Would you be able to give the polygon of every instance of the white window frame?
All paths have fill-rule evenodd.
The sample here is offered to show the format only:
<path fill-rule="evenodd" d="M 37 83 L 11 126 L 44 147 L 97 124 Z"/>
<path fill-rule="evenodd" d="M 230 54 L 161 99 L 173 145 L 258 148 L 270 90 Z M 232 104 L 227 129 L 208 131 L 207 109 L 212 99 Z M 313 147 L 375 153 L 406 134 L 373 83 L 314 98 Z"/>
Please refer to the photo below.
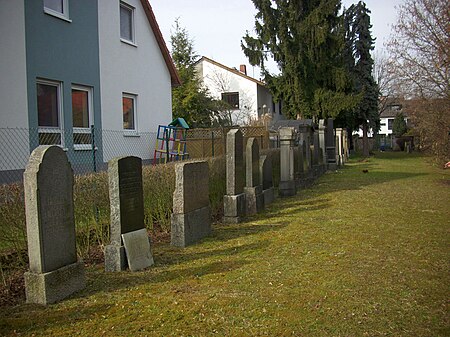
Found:
<path fill-rule="evenodd" d="M 77 127 L 73 127 L 72 134 L 79 133 L 91 134 L 91 125 L 95 125 L 94 124 L 93 91 L 92 87 L 85 86 L 72 84 L 71 92 L 72 94 L 72 90 L 84 91 L 88 93 L 88 118 L 89 120 L 87 128 Z M 74 143 L 74 150 L 92 150 L 92 144 L 78 144 Z M 72 124 L 73 122 L 73 110 L 72 112 Z"/>
<path fill-rule="evenodd" d="M 40 84 L 57 87 L 58 109 L 59 125 L 56 127 L 52 127 L 44 126 L 42 127 L 38 125 L 38 133 L 60 133 L 61 137 L 61 143 L 58 145 L 64 148 L 65 146 L 64 137 L 63 128 L 64 130 L 63 107 L 63 83 L 61 82 L 49 80 L 41 79 L 37 79 L 36 84 Z M 36 93 L 36 101 L 37 99 L 37 91 Z M 40 113 L 36 110 L 38 114 Z M 37 119 L 39 120 L 39 115 Z"/>
<path fill-rule="evenodd" d="M 122 127 L 125 136 L 138 136 L 137 110 L 138 105 L 137 102 L 137 95 L 135 94 L 127 93 L 123 92 L 122 95 L 121 105 L 122 107 Z M 134 124 L 134 128 L 132 129 L 124 129 L 123 126 L 123 98 L 129 98 L 133 100 L 133 112 L 134 112 L 133 116 Z"/>
<path fill-rule="evenodd" d="M 136 37 L 135 16 L 135 8 L 132 6 L 122 1 L 120 1 L 119 10 L 119 28 L 120 38 L 121 42 L 137 47 L 136 42 Z M 131 31 L 132 39 L 130 40 L 123 38 L 120 29 L 121 22 L 120 21 L 120 10 L 122 7 L 130 11 L 131 13 Z"/>
<path fill-rule="evenodd" d="M 69 0 L 62 0 L 63 2 L 63 12 L 59 12 L 47 7 L 46 8 L 44 3 L 43 6 L 44 13 L 51 15 L 63 20 L 70 22 L 72 22 L 72 20 L 70 20 L 69 13 Z"/>

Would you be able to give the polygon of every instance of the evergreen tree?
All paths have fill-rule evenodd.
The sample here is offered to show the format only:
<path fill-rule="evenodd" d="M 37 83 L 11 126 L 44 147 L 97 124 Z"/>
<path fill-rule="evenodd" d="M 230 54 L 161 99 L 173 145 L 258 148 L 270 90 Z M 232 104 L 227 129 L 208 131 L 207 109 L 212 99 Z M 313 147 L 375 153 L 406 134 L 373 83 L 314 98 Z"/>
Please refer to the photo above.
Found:
<path fill-rule="evenodd" d="M 405 119 L 403 113 L 399 112 L 400 113 L 397 113 L 395 118 L 393 122 L 392 129 L 393 134 L 397 137 L 400 137 L 407 132 L 407 127 Z"/>
<path fill-rule="evenodd" d="M 374 62 L 370 53 L 374 48 L 374 38 L 371 37 L 370 11 L 366 6 L 364 2 L 360 1 L 356 5 L 352 5 L 348 10 L 344 11 L 344 23 L 346 30 L 346 48 L 345 59 L 348 72 L 351 74 L 354 94 L 362 97 L 355 108 L 346 113 L 346 124 L 354 130 L 362 126 L 363 134 L 363 156 L 369 156 L 368 137 L 368 132 L 371 128 L 375 133 L 379 130 L 380 122 L 378 111 L 378 103 L 379 91 L 378 86 L 373 77 L 373 66 Z"/>
<path fill-rule="evenodd" d="M 183 117 L 191 127 L 207 127 L 211 125 L 214 116 L 221 107 L 221 102 L 212 98 L 208 91 L 202 84 L 200 80 L 196 75 L 195 64 L 199 57 L 195 52 L 193 41 L 190 37 L 186 29 L 180 26 L 178 19 L 175 22 L 175 30 L 171 35 L 170 39 L 172 50 L 172 57 L 180 77 L 182 84 L 172 89 L 172 110 L 173 118 Z"/>
<path fill-rule="evenodd" d="M 261 67 L 263 77 L 277 100 L 283 99 L 284 114 L 294 118 L 298 114 L 305 118 L 314 117 L 318 118 L 335 117 L 344 110 L 349 110 L 357 103 L 357 98 L 348 95 L 349 87 L 349 79 L 345 68 L 342 54 L 344 47 L 344 31 L 342 25 L 342 18 L 338 15 L 341 0 L 252 0 L 257 10 L 255 21 L 256 37 L 250 36 L 248 32 L 243 38 L 241 46 L 250 63 Z M 275 76 L 270 74 L 264 65 L 269 56 L 273 57 L 282 74 Z"/>

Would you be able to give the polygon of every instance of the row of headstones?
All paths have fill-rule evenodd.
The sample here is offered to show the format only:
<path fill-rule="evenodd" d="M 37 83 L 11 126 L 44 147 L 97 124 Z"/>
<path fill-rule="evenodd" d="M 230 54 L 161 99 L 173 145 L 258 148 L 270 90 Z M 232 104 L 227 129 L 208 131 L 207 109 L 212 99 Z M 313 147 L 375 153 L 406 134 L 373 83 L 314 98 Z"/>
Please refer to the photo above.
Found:
<path fill-rule="evenodd" d="M 24 180 L 28 249 L 30 271 L 25 274 L 25 281 L 27 302 L 44 304 L 56 302 L 85 287 L 84 264 L 77 260 L 73 199 L 73 172 L 65 152 L 58 146 L 41 146 L 34 150 L 24 173 Z M 120 271 L 129 267 L 133 272 L 153 265 L 149 240 L 144 223 L 144 209 L 141 159 L 136 157 L 122 157 L 111 160 L 108 165 L 110 204 L 111 209 L 110 244 L 105 247 L 105 271 Z M 259 156 L 259 144 L 256 138 L 249 138 L 246 145 L 246 161 L 244 178 L 243 136 L 239 129 L 234 129 L 227 134 L 226 171 L 227 190 L 224 199 L 224 223 L 238 223 L 243 216 L 258 213 L 274 199 L 271 156 Z M 211 213 L 209 201 L 209 169 L 206 161 L 194 161 L 175 164 L 176 182 L 173 203 L 171 245 L 185 247 L 208 235 L 211 231 Z M 294 195 L 297 189 L 324 171 L 323 149 L 319 145 L 321 137 L 314 133 L 313 147 L 306 131 L 299 139 L 300 146 L 295 145 L 296 134 L 293 128 L 280 129 L 281 146 L 280 159 L 281 178 L 279 192 L 281 196 Z"/>
<path fill-rule="evenodd" d="M 27 303 L 47 304 L 57 302 L 85 287 L 84 263 L 77 260 L 73 194 L 73 171 L 64 151 L 59 146 L 40 146 L 32 152 L 24 174 L 24 183 L 29 265 L 29 271 L 24 274 Z M 109 194 L 111 211 L 110 224 L 110 244 L 105 247 L 105 271 L 120 271 L 128 268 L 132 271 L 141 270 L 154 264 L 149 239 L 144 222 L 144 210 L 142 172 L 142 160 L 137 157 L 118 157 L 108 163 Z M 175 167 L 176 175 L 176 184 L 173 196 L 173 207 L 171 235 L 171 244 L 180 248 L 190 244 L 211 233 L 211 214 L 209 202 L 209 168 L 206 161 L 179 162 Z"/>
<path fill-rule="evenodd" d="M 243 134 L 239 129 L 233 129 L 227 134 L 226 153 L 226 177 L 227 187 L 224 199 L 224 223 L 238 223 L 246 215 L 251 215 L 259 212 L 274 199 L 274 194 L 272 174 L 272 157 L 265 155 L 259 156 L 259 147 L 257 139 L 249 138 L 246 145 L 245 154 L 245 166 L 244 161 Z M 296 195 L 297 190 L 311 184 L 313 180 L 325 172 L 327 168 L 325 152 L 325 128 L 320 129 L 311 135 L 310 128 L 306 126 L 298 132 L 293 128 L 288 127 L 279 129 L 280 141 L 280 181 L 278 190 L 281 197 Z"/>

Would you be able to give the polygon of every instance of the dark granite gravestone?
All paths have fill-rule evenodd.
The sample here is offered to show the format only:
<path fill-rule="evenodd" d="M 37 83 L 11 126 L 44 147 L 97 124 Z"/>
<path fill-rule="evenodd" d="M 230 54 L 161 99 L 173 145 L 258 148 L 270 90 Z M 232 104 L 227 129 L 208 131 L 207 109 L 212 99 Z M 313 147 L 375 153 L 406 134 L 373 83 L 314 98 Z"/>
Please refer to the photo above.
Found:
<path fill-rule="evenodd" d="M 327 119 L 327 124 L 325 136 L 326 155 L 327 161 L 327 169 L 333 171 L 337 169 L 336 156 L 336 147 L 335 142 L 334 125 L 332 117 Z"/>
<path fill-rule="evenodd" d="M 176 178 L 175 189 L 173 196 L 173 212 L 171 220 L 171 245 L 178 247 L 184 247 L 193 244 L 211 233 L 211 211 L 209 201 L 209 167 L 207 161 L 190 161 L 176 164 L 175 169 Z"/>
<path fill-rule="evenodd" d="M 76 241 L 73 198 L 73 172 L 65 152 L 58 146 L 39 146 L 32 153 L 24 173 L 24 185 L 28 249 L 30 271 L 24 274 L 27 302 L 32 303 L 47 304 L 59 301 L 85 287 L 84 266 L 82 262 L 77 262 Z"/>
<path fill-rule="evenodd" d="M 126 157 L 120 157 L 112 159 L 108 164 L 110 207 L 111 211 L 110 216 L 111 221 L 110 226 L 110 244 L 105 247 L 105 271 L 120 271 L 126 269 L 127 265 L 126 253 L 122 238 L 122 234 L 134 232 L 145 228 L 144 217 L 143 185 L 142 182 L 142 160 L 137 157 L 130 156 Z"/>

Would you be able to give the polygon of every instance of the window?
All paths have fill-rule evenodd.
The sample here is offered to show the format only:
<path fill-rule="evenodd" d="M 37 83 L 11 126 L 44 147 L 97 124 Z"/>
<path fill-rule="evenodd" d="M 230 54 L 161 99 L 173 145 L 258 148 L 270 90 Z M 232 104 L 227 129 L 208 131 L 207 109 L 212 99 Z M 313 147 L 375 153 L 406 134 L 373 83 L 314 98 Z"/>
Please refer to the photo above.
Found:
<path fill-rule="evenodd" d="M 388 130 L 392 130 L 393 124 L 394 119 L 388 119 Z"/>
<path fill-rule="evenodd" d="M 402 109 L 402 105 L 398 104 L 392 104 L 388 106 L 388 110 L 389 109 L 392 111 L 400 111 Z"/>
<path fill-rule="evenodd" d="M 43 80 L 38 80 L 36 89 L 37 91 L 37 102 L 39 142 L 40 145 L 48 145 L 57 144 L 62 145 L 61 128 L 61 109 L 62 111 L 61 89 L 62 85 L 58 82 L 47 81 Z"/>
<path fill-rule="evenodd" d="M 231 92 L 227 93 L 222 93 L 222 100 L 230 105 L 231 109 L 239 109 L 239 93 L 237 92 Z"/>
<path fill-rule="evenodd" d="M 124 130 L 133 131 L 137 131 L 136 124 L 136 96 L 134 95 L 127 94 L 123 94 L 122 100 L 123 112 L 123 128 Z"/>
<path fill-rule="evenodd" d="M 135 41 L 134 36 L 134 8 L 122 2 L 120 4 L 120 34 L 121 40 L 125 41 L 126 42 L 130 42 L 134 44 Z"/>
<path fill-rule="evenodd" d="M 51 15 L 70 21 L 69 18 L 69 11 L 68 0 L 44 0 L 44 12 Z"/>
<path fill-rule="evenodd" d="M 73 131 L 73 142 L 76 149 L 91 149 L 92 138 L 90 126 L 93 124 L 93 116 L 92 89 L 88 87 L 78 86 L 72 86 L 72 109 Z"/>

